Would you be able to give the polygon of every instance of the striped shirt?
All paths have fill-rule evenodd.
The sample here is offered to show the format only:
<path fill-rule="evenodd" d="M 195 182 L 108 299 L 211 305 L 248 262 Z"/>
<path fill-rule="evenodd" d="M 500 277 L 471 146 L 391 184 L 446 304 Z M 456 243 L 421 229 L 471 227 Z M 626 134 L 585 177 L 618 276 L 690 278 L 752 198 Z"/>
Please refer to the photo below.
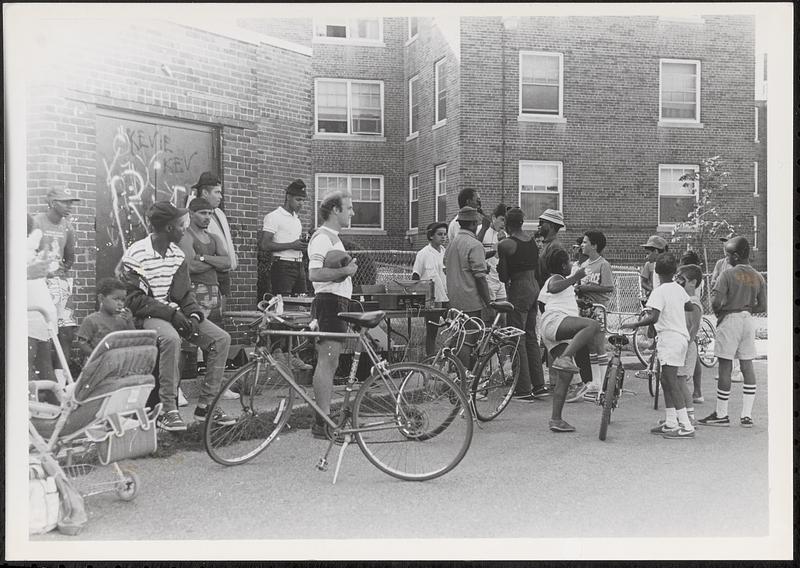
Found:
<path fill-rule="evenodd" d="M 169 291 L 176 273 L 185 259 L 185 253 L 174 243 L 169 244 L 165 257 L 153 249 L 151 235 L 147 237 L 132 244 L 122 258 L 121 263 L 124 268 L 132 271 L 141 278 L 140 287 L 145 293 L 152 293 L 153 298 L 165 304 L 170 304 Z"/>

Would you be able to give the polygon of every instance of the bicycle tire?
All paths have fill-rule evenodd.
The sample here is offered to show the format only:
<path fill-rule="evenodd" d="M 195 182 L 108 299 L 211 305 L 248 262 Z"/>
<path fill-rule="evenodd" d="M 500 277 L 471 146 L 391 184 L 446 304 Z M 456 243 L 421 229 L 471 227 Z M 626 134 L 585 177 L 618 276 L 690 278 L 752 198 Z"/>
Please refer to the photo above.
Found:
<path fill-rule="evenodd" d="M 647 337 L 647 331 L 649 326 L 640 326 L 635 329 L 632 339 L 634 351 L 641 364 L 647 367 L 655 345 L 655 338 L 651 338 Z"/>
<path fill-rule="evenodd" d="M 655 382 L 654 389 L 655 390 L 654 397 L 654 410 L 658 410 L 659 402 L 659 398 L 661 382 L 661 365 L 656 356 L 654 363 L 654 367 L 652 376 L 654 384 Z"/>
<path fill-rule="evenodd" d="M 462 388 L 466 394 L 467 392 L 464 386 L 464 377 L 466 372 L 461 362 L 450 352 L 446 353 L 440 353 L 424 358 L 421 362 L 421 364 L 433 367 L 447 376 L 451 380 Z"/>
<path fill-rule="evenodd" d="M 294 397 L 294 390 L 273 367 L 263 360 L 249 362 L 222 386 L 210 406 L 203 432 L 204 446 L 210 457 L 218 463 L 228 466 L 239 465 L 251 460 L 265 450 L 270 443 L 274 441 L 287 422 L 291 413 Z M 229 426 L 216 425 L 211 418 L 218 408 L 237 422 Z M 223 393 L 228 389 L 239 394 L 239 399 L 231 400 L 223 398 Z M 290 372 L 282 362 L 278 364 L 286 372 Z"/>
<path fill-rule="evenodd" d="M 616 374 L 619 363 L 614 356 L 607 367 L 603 382 L 603 389 L 602 393 L 603 399 L 599 437 L 600 441 L 605 441 L 607 433 L 607 429 L 611 419 L 611 415 L 616 387 Z"/>
<path fill-rule="evenodd" d="M 514 393 L 519 377 L 519 368 L 520 364 L 518 348 L 516 343 L 507 342 L 493 346 L 481 360 L 475 374 L 471 387 L 473 406 L 477 418 L 481 421 L 490 421 L 497 417 L 508 405 Z"/>
<path fill-rule="evenodd" d="M 423 481 L 436 478 L 452 470 L 465 456 L 471 444 L 473 425 L 469 402 L 462 389 L 442 373 L 432 367 L 416 363 L 400 363 L 387 366 L 383 372 L 373 373 L 363 384 L 357 393 L 353 405 L 352 422 L 354 429 L 364 429 L 354 432 L 355 439 L 367 459 L 380 470 L 395 478 L 411 481 Z"/>
<path fill-rule="evenodd" d="M 715 354 L 715 344 L 716 332 L 714 324 L 704 315 L 701 320 L 701 324 L 695 340 L 697 344 L 698 356 L 702 365 L 708 368 L 714 367 L 717 363 L 718 359 Z"/>

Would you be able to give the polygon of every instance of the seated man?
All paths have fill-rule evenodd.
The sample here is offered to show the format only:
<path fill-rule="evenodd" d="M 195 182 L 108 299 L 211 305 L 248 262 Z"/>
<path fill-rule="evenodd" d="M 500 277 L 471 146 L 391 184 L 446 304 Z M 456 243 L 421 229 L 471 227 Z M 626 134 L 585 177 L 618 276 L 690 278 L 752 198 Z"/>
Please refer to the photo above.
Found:
<path fill-rule="evenodd" d="M 231 341 L 229 334 L 207 320 L 193 293 L 185 255 L 178 245 L 188 225 L 188 210 L 175 208 L 170 202 L 162 201 L 154 204 L 148 214 L 154 233 L 130 245 L 120 262 L 120 279 L 125 283 L 127 291 L 126 305 L 131 311 L 139 328 L 156 330 L 158 335 L 159 361 L 159 398 L 163 408 L 157 424 L 166 431 L 185 431 L 187 427 L 177 409 L 181 336 L 208 351 L 208 370 L 203 380 L 194 418 L 200 423 L 206 420 L 208 411 L 207 406 L 219 390 Z M 219 425 L 229 425 L 236 422 L 218 410 L 213 418 Z"/>

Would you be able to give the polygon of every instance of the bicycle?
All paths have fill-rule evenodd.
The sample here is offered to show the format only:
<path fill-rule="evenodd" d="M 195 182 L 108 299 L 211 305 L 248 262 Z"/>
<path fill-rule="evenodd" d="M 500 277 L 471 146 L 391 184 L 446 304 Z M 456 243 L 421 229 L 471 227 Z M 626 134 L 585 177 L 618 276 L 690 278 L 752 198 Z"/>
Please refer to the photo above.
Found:
<path fill-rule="evenodd" d="M 398 479 L 420 481 L 436 478 L 450 471 L 464 458 L 471 443 L 473 424 L 468 399 L 457 385 L 436 369 L 416 363 L 387 364 L 374 349 L 368 332 L 383 320 L 385 312 L 342 312 L 338 316 L 352 325 L 353 331 L 336 333 L 314 331 L 314 326 L 291 324 L 271 310 L 274 300 L 259 303 L 259 317 L 251 326 L 258 326 L 257 338 L 328 338 L 358 340 L 349 377 L 335 421 L 321 410 L 304 388 L 298 385 L 290 368 L 270 352 L 269 343 L 255 346 L 254 359 L 225 382 L 211 404 L 209 416 L 220 410 L 237 420 L 232 426 L 217 425 L 212 419 L 207 420 L 203 431 L 205 450 L 215 462 L 228 466 L 239 465 L 252 460 L 276 440 L 289 419 L 296 393 L 326 424 L 328 448 L 315 467 L 322 471 L 328 470 L 328 458 L 334 444 L 341 444 L 333 481 L 337 479 L 345 449 L 354 439 L 367 459 L 380 470 Z M 356 391 L 355 375 L 361 354 L 366 353 L 373 365 L 372 372 Z M 241 395 L 238 400 L 226 400 L 221 395 L 228 388 Z M 287 329 L 269 329 L 270 322 L 277 322 Z M 466 419 L 455 420 L 455 415 Z"/>
<path fill-rule="evenodd" d="M 716 334 L 716 329 L 714 324 L 710 318 L 703 316 L 700 327 L 695 338 L 698 351 L 698 357 L 702 365 L 708 368 L 714 367 L 717 363 L 718 359 L 714 353 Z"/>
<path fill-rule="evenodd" d="M 518 344 L 524 331 L 514 327 L 500 327 L 501 315 L 514 310 L 510 302 L 500 301 L 489 304 L 497 313 L 489 329 L 480 318 L 472 318 L 460 310 L 451 308 L 443 321 L 430 323 L 439 327 L 445 327 L 443 347 L 436 354 L 423 360 L 423 364 L 430 365 L 444 373 L 463 388 L 469 399 L 474 416 L 481 422 L 494 420 L 507 406 L 513 395 L 519 376 L 519 361 Z M 469 333 L 482 335 L 471 355 L 473 362 L 468 370 L 457 356 Z"/>

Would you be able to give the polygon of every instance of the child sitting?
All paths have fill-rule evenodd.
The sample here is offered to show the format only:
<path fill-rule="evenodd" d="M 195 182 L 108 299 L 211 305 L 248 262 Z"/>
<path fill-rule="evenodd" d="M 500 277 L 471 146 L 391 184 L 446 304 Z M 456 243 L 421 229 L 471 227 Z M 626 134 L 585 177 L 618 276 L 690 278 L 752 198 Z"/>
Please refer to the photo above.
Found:
<path fill-rule="evenodd" d="M 549 427 L 552 432 L 574 432 L 575 428 L 562 419 L 561 415 L 572 375 L 579 371 L 572 357 L 581 349 L 586 347 L 600 330 L 600 325 L 596 320 L 580 317 L 573 286 L 585 276 L 586 270 L 582 267 L 571 275 L 571 263 L 568 253 L 562 249 L 552 252 L 547 267 L 552 276 L 546 280 L 538 297 L 539 302 L 544 305 L 543 314 L 539 321 L 539 334 L 553 359 L 551 370 L 558 377 L 553 399 L 553 408 Z"/>
<path fill-rule="evenodd" d="M 686 322 L 685 312 L 696 309 L 685 289 L 673 280 L 677 267 L 677 260 L 672 253 L 667 252 L 659 255 L 656 260 L 655 271 L 662 283 L 651 292 L 647 303 L 648 313 L 637 322 L 632 322 L 621 325 L 623 329 L 631 329 L 641 326 L 654 324 L 657 335 L 657 353 L 661 368 L 661 380 L 665 399 L 666 413 L 665 423 L 652 429 L 652 433 L 671 439 L 691 438 L 695 437 L 695 429 L 688 417 L 684 396 L 678 382 L 677 371 L 685 363 L 690 337 Z"/>
<path fill-rule="evenodd" d="M 125 308 L 126 292 L 125 284 L 115 278 L 105 278 L 100 281 L 97 288 L 98 301 L 100 305 L 100 310 L 87 316 L 82 322 L 77 335 L 79 348 L 84 356 L 88 357 L 105 336 L 114 331 L 133 330 L 134 326 L 131 311 Z"/>

